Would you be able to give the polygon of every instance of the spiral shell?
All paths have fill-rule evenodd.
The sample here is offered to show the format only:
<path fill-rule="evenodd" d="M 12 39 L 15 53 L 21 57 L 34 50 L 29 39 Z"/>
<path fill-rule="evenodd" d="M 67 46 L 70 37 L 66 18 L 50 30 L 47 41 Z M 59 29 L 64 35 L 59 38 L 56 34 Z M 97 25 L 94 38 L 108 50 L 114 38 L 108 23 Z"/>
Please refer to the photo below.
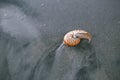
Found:
<path fill-rule="evenodd" d="M 64 40 L 63 43 L 69 46 L 75 46 L 79 44 L 82 38 L 84 39 L 88 39 L 90 43 L 92 37 L 90 33 L 84 30 L 74 30 L 69 32 L 64 36 Z"/>

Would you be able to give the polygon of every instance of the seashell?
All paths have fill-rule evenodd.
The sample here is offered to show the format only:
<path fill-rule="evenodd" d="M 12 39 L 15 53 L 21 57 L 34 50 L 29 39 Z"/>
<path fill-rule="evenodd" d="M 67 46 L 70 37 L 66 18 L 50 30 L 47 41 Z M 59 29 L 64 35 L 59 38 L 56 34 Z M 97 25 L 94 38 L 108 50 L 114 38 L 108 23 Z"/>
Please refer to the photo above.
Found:
<path fill-rule="evenodd" d="M 74 30 L 69 32 L 64 36 L 64 38 L 63 43 L 69 46 L 75 46 L 79 44 L 81 40 L 81 39 L 85 39 L 89 40 L 90 43 L 92 37 L 90 33 L 84 30 Z"/>

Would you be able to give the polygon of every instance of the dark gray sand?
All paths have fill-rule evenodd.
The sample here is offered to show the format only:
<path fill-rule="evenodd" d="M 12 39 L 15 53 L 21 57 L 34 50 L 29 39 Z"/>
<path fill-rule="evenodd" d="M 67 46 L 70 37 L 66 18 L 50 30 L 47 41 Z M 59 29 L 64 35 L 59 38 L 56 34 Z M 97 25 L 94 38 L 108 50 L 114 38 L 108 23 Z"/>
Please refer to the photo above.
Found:
<path fill-rule="evenodd" d="M 0 0 L 0 80 L 120 80 L 120 0 Z M 85 40 L 82 40 L 78 46 L 74 47 L 69 47 L 63 44 L 63 38 L 65 34 L 69 31 L 76 29 L 83 29 L 89 31 L 93 37 L 91 43 L 89 43 Z"/>

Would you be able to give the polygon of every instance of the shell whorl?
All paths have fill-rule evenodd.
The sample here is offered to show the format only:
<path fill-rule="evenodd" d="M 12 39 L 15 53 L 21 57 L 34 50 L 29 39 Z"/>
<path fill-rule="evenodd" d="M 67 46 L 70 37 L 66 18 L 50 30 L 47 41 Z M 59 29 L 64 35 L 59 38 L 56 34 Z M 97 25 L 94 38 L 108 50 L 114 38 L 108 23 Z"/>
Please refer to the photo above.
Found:
<path fill-rule="evenodd" d="M 63 43 L 69 46 L 75 46 L 79 44 L 81 39 L 83 38 L 84 39 L 88 39 L 90 43 L 92 37 L 90 33 L 84 30 L 74 30 L 69 32 L 64 36 L 64 40 Z"/>

